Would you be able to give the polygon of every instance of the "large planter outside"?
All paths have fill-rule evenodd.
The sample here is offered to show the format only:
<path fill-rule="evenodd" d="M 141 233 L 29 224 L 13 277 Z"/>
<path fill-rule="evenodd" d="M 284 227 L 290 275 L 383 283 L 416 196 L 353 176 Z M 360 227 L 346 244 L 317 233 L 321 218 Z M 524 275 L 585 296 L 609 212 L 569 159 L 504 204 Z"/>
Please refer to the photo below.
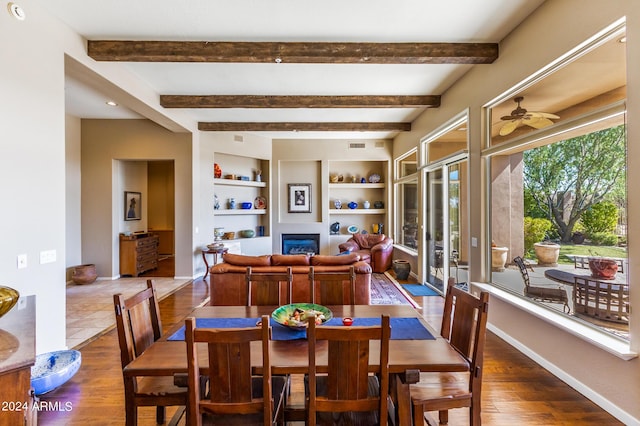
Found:
<path fill-rule="evenodd" d="M 505 270 L 505 265 L 507 261 L 508 249 L 507 247 L 502 247 L 492 246 L 492 271 L 501 272 Z"/>
<path fill-rule="evenodd" d="M 613 259 L 603 258 L 590 258 L 588 262 L 592 277 L 599 279 L 614 279 L 618 269 L 618 265 L 617 261 Z"/>
<path fill-rule="evenodd" d="M 538 260 L 538 265 L 545 266 L 557 266 L 557 262 L 559 257 L 560 248 L 560 244 L 550 243 L 535 243 L 534 246 L 535 253 Z"/>

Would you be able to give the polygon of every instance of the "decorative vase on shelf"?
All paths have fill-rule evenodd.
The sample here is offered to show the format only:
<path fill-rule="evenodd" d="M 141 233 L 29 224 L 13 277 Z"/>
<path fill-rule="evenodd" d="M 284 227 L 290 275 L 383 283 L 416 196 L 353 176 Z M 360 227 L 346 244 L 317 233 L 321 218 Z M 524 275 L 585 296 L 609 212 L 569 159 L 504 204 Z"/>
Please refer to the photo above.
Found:
<path fill-rule="evenodd" d="M 335 222 L 331 224 L 330 229 L 330 233 L 333 235 L 335 235 L 339 234 L 340 228 L 340 224 L 339 222 Z"/>
<path fill-rule="evenodd" d="M 12 288 L 5 286 L 0 286 L 0 317 L 1 317 L 11 310 L 17 303 L 19 298 L 19 292 Z"/>
<path fill-rule="evenodd" d="M 369 209 L 370 207 L 370 202 L 366 200 L 363 203 L 363 208 L 365 209 Z"/>
<path fill-rule="evenodd" d="M 236 203 L 235 198 L 229 198 L 228 201 L 228 208 L 231 209 L 235 209 L 236 207 Z"/>
<path fill-rule="evenodd" d="M 74 267 L 72 275 L 72 281 L 76 284 L 89 284 L 95 282 L 97 278 L 97 273 L 96 269 L 95 264 L 86 264 L 80 265 Z"/>
<path fill-rule="evenodd" d="M 396 279 L 401 280 L 407 280 L 411 270 L 411 266 L 410 262 L 406 260 L 402 260 L 398 259 L 393 261 L 393 269 L 396 276 Z"/>
<path fill-rule="evenodd" d="M 340 200 L 338 199 L 339 200 L 334 200 L 334 205 L 335 209 L 340 209 L 342 208 L 342 204 Z"/>
<path fill-rule="evenodd" d="M 222 171 L 220 167 L 217 163 L 214 163 L 214 177 L 217 178 L 221 178 L 222 176 Z"/>
<path fill-rule="evenodd" d="M 353 201 L 352 201 L 348 203 L 348 207 L 353 210 L 354 208 L 355 210 L 358 206 L 358 203 Z"/>

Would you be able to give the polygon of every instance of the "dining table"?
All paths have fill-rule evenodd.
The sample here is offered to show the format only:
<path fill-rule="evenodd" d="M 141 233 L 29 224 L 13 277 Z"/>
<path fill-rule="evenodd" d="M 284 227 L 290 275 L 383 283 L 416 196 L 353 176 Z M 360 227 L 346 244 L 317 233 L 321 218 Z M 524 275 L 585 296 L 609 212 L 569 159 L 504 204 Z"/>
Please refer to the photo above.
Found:
<path fill-rule="evenodd" d="M 592 276 L 591 270 L 578 268 L 572 269 L 551 268 L 544 271 L 545 277 L 560 283 L 569 285 L 573 285 L 576 277 L 578 278 L 593 279 L 614 284 L 627 284 L 627 278 L 626 273 L 622 273 L 620 272 L 616 273 L 613 279 L 596 278 Z"/>
<path fill-rule="evenodd" d="M 395 417 L 397 425 L 411 425 L 411 411 L 409 385 L 420 372 L 459 372 L 468 371 L 468 362 L 410 305 L 328 305 L 335 324 L 341 323 L 341 318 L 348 317 L 353 318 L 355 327 L 361 322 L 368 324 L 384 315 L 390 315 L 392 331 L 389 346 L 389 371 L 392 377 L 390 391 L 396 405 Z M 167 331 L 163 336 L 124 368 L 124 375 L 128 377 L 184 375 L 187 371 L 186 345 L 184 339 L 184 322 L 180 322 Z M 272 339 L 270 343 L 270 358 L 272 374 L 308 374 L 308 347 L 305 335 L 290 338 L 279 327 L 285 327 L 272 321 Z M 186 317 L 196 317 L 196 327 L 212 327 L 212 324 L 237 323 L 252 324 L 264 315 L 271 315 L 278 306 L 204 306 L 196 308 Z M 259 342 L 253 342 L 251 363 L 255 374 L 261 374 L 262 358 Z M 327 366 L 327 342 L 317 342 L 317 366 Z M 370 364 L 377 365 L 379 354 L 379 342 L 373 341 L 371 345 Z M 199 350 L 201 374 L 207 375 L 208 355 L 206 350 Z M 413 380 L 405 380 L 410 375 Z"/>

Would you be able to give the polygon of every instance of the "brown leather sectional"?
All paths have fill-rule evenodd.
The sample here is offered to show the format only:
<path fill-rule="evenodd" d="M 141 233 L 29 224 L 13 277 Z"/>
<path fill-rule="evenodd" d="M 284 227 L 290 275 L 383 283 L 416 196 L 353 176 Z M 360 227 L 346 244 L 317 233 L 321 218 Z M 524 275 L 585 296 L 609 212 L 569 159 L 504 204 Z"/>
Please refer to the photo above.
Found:
<path fill-rule="evenodd" d="M 354 253 L 346 255 L 327 256 L 323 255 L 284 255 L 278 254 L 255 256 L 232 254 L 226 253 L 223 257 L 224 262 L 216 264 L 210 268 L 210 305 L 226 306 L 241 305 L 246 305 L 247 300 L 245 275 L 247 266 L 251 266 L 253 272 L 286 272 L 288 266 L 292 267 L 293 276 L 292 303 L 310 302 L 310 290 L 308 275 L 310 266 L 314 266 L 314 271 L 346 272 L 353 264 L 356 274 L 355 304 L 370 304 L 371 266 L 366 262 L 360 260 L 360 256 Z"/>

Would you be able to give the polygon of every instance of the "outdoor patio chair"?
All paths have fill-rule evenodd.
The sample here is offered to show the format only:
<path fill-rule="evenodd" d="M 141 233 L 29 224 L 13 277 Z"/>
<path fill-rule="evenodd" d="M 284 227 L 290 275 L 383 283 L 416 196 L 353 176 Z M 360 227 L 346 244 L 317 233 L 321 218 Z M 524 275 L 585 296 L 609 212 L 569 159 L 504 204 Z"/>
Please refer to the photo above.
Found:
<path fill-rule="evenodd" d="M 530 278 L 524 260 L 519 256 L 512 259 L 519 269 L 525 286 L 524 293 L 526 297 L 529 297 L 537 301 L 548 303 L 563 303 L 563 311 L 570 313 L 571 309 L 568 303 L 568 296 L 565 288 L 558 286 L 557 288 L 553 287 L 547 287 L 538 285 L 536 286 L 531 285 Z"/>

